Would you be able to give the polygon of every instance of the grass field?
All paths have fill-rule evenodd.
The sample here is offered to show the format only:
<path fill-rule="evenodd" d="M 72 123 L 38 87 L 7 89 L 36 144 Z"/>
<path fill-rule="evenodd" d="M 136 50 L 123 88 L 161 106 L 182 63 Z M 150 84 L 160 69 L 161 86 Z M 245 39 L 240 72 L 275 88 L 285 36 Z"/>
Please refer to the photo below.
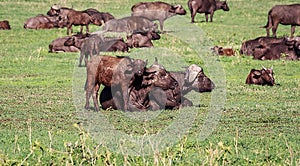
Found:
<path fill-rule="evenodd" d="M 0 0 L 0 20 L 8 19 L 13 30 L 0 32 L 0 151 L 0 165 L 300 165 L 300 74 L 299 61 L 257 61 L 248 56 L 238 55 L 234 57 L 218 57 L 208 52 L 209 48 L 215 45 L 234 48 L 238 51 L 243 41 L 266 35 L 265 30 L 259 27 L 266 24 L 268 10 L 276 4 L 289 4 L 298 2 L 290 0 L 277 1 L 269 0 L 262 1 L 228 0 L 230 12 L 216 11 L 213 23 L 206 23 L 203 14 L 197 14 L 195 24 L 190 24 L 190 15 L 172 17 L 165 22 L 166 33 L 161 35 L 161 39 L 154 42 L 155 48 L 149 49 L 134 49 L 124 54 L 134 58 L 148 59 L 151 65 L 155 56 L 169 70 L 182 70 L 181 67 L 194 63 L 203 67 L 207 75 L 216 83 L 217 87 L 212 93 L 192 93 L 188 95 L 198 107 L 190 107 L 179 110 L 170 110 L 124 113 L 120 111 L 106 111 L 102 110 L 98 113 L 82 110 L 84 106 L 84 95 L 85 68 L 77 68 L 79 53 L 48 53 L 48 46 L 52 40 L 66 35 L 66 29 L 36 30 L 24 30 L 23 25 L 25 20 L 38 14 L 45 14 L 54 3 L 81 10 L 92 7 L 102 11 L 109 12 L 118 18 L 130 15 L 130 8 L 138 0 L 92 0 L 88 1 L 70 0 L 53 1 L 33 0 Z M 259 69 L 262 65 L 266 67 L 273 66 L 277 85 L 273 87 L 264 86 L 246 85 L 245 80 L 252 67 Z M 290 35 L 290 26 L 279 25 L 277 36 Z M 181 3 L 187 11 L 187 1 L 165 1 L 171 3 Z M 91 31 L 97 31 L 101 27 L 91 26 Z M 297 26 L 295 35 L 300 36 L 300 30 Z M 109 55 L 124 55 L 121 53 L 109 53 Z M 79 27 L 73 29 L 78 32 Z"/>

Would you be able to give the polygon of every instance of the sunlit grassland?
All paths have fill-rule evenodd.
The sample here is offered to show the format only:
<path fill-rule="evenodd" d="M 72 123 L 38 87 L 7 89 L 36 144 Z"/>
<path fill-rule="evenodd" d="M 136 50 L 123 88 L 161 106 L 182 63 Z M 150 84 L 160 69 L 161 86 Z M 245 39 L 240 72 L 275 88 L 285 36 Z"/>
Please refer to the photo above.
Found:
<path fill-rule="evenodd" d="M 216 58 L 224 69 L 226 81 L 226 101 L 217 127 L 206 140 L 199 140 L 200 130 L 210 110 L 211 94 L 207 93 L 200 94 L 193 92 L 187 96 L 198 106 L 170 111 L 170 110 L 154 112 L 158 116 L 148 121 L 136 120 L 119 111 L 101 111 L 109 120 L 116 130 L 135 136 L 149 136 L 161 132 L 174 121 L 178 120 L 181 110 L 192 114 L 196 109 L 197 115 L 188 133 L 181 135 L 180 140 L 172 146 L 150 155 L 132 156 L 125 151 L 119 153 L 96 142 L 88 135 L 88 131 L 75 124 L 82 122 L 77 113 L 76 105 L 73 100 L 74 77 L 77 72 L 83 72 L 82 79 L 77 82 L 84 98 L 83 84 L 85 68 L 77 68 L 79 53 L 48 53 L 48 46 L 53 39 L 66 35 L 66 29 L 38 30 L 23 30 L 23 24 L 27 18 L 40 14 L 45 14 L 52 4 L 57 3 L 80 10 L 92 7 L 101 11 L 110 12 L 118 18 L 130 15 L 130 7 L 138 1 L 125 1 L 95 0 L 87 1 L 71 0 L 53 1 L 31 0 L 21 0 L 16 1 L 0 0 L 0 20 L 10 20 L 12 31 L 0 31 L 0 92 L 0 165 L 20 164 L 37 165 L 49 164 L 60 165 L 68 163 L 76 165 L 82 164 L 149 165 L 198 165 L 202 164 L 207 165 L 300 165 L 299 135 L 300 111 L 300 75 L 299 62 L 279 60 L 273 61 L 255 61 L 250 57 L 238 54 L 234 57 L 224 57 Z M 238 1 L 228 0 L 230 12 L 216 11 L 213 23 L 202 22 L 206 19 L 203 14 L 197 14 L 195 26 L 204 31 L 212 46 L 217 45 L 227 47 L 233 47 L 238 52 L 242 41 L 266 35 L 265 29 L 258 28 L 266 24 L 268 11 L 274 4 L 298 3 L 290 0 L 280 1 Z M 177 24 L 170 19 L 166 21 L 167 34 L 162 34 L 162 38 L 154 43 L 155 47 L 164 50 L 158 59 L 163 63 L 169 71 L 178 69 L 171 63 L 182 60 L 187 64 L 195 63 L 203 67 L 208 76 L 213 75 L 209 67 L 186 42 L 176 36 L 176 32 L 172 32 L 170 24 Z M 245 85 L 245 79 L 252 68 L 261 68 L 262 66 L 269 67 L 273 66 L 277 85 L 273 87 L 263 86 Z M 139 49 L 132 49 L 129 55 L 135 58 L 148 59 L 150 65 L 155 58 L 150 54 L 139 56 Z M 278 36 L 290 35 L 290 26 L 279 25 Z M 186 19 L 186 24 L 191 24 L 189 13 L 185 16 L 175 16 Z M 186 1 L 166 1 L 172 3 L 181 3 L 187 10 Z M 141 112 L 131 114 L 137 117 L 150 114 Z M 101 27 L 91 26 L 91 31 L 97 31 Z M 295 35 L 299 36 L 300 30 L 297 26 Z M 112 53 L 108 55 L 128 55 L 120 53 Z M 73 31 L 78 31 L 80 27 L 75 27 Z M 203 56 L 216 56 L 208 53 Z"/>

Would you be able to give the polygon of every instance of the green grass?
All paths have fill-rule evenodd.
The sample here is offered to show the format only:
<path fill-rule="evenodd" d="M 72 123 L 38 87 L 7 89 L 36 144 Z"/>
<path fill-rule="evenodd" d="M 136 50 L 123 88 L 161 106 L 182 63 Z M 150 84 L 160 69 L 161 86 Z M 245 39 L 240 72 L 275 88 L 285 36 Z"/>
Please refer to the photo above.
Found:
<path fill-rule="evenodd" d="M 218 88 L 213 93 L 190 93 L 188 97 L 199 107 L 188 107 L 181 110 L 125 113 L 118 111 L 103 111 L 96 113 L 89 111 L 82 112 L 84 104 L 84 95 L 85 68 L 77 68 L 79 53 L 66 53 L 52 54 L 48 53 L 48 46 L 53 39 L 66 35 L 66 29 L 40 30 L 24 30 L 23 24 L 27 18 L 40 14 L 45 14 L 52 4 L 57 2 L 37 0 L 20 0 L 16 1 L 0 0 L 0 20 L 8 19 L 13 30 L 0 32 L 0 63 L 0 165 L 69 165 L 203 165 L 300 165 L 299 147 L 300 111 L 300 76 L 299 61 L 257 61 L 248 56 L 238 55 L 234 57 L 217 57 L 207 52 L 208 47 L 217 46 L 232 47 L 238 51 L 243 41 L 266 35 L 265 30 L 259 27 L 266 24 L 268 10 L 276 4 L 298 3 L 290 0 L 278 1 L 245 1 L 228 1 L 230 12 L 216 11 L 213 23 L 206 23 L 204 15 L 197 14 L 195 26 L 191 24 L 189 13 L 185 16 L 177 16 L 166 21 L 165 26 L 167 33 L 159 40 L 154 42 L 155 49 L 132 49 L 129 55 L 134 58 L 148 59 L 150 65 L 156 56 L 168 70 L 184 70 L 180 67 L 195 63 L 202 66 L 209 77 L 218 84 Z M 130 15 L 130 7 L 138 0 L 130 1 L 91 0 L 91 1 L 66 0 L 58 2 L 62 5 L 81 10 L 92 7 L 102 11 L 109 12 L 119 18 Z M 262 65 L 268 67 L 274 66 L 276 86 L 272 87 L 264 86 L 246 85 L 245 80 L 249 71 L 253 68 L 261 68 Z M 277 36 L 290 35 L 290 26 L 279 25 Z M 221 111 L 210 117 L 212 103 L 221 105 Z M 222 107 L 222 99 L 215 101 L 218 93 L 223 95 L 225 103 Z M 191 43 L 186 37 L 197 37 L 198 43 Z M 139 147 L 138 141 L 144 140 L 144 152 Z M 201 128 L 210 121 L 212 130 Z M 187 9 L 186 2 L 181 0 L 175 3 L 180 3 Z M 91 31 L 99 30 L 99 27 L 91 26 Z M 201 31 L 186 33 L 194 28 Z M 299 26 L 294 34 L 300 36 Z M 73 31 L 78 31 L 80 27 L 75 27 Z M 114 126 L 114 130 L 104 127 Z M 105 135 L 92 137 L 100 133 Z M 205 35 L 195 35 L 203 32 Z M 221 91 L 224 85 L 225 92 Z M 175 129 L 174 134 L 171 129 Z"/>

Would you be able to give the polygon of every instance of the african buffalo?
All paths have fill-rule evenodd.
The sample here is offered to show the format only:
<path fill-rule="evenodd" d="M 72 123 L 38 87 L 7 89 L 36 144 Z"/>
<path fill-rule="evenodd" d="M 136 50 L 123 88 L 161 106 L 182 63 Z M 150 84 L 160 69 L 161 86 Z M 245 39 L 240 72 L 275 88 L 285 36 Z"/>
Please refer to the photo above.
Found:
<path fill-rule="evenodd" d="M 213 16 L 215 11 L 221 9 L 225 11 L 229 11 L 229 8 L 226 1 L 212 0 L 188 0 L 188 5 L 191 15 L 191 21 L 192 23 L 196 22 L 194 20 L 196 14 L 199 13 L 205 13 L 206 21 L 207 23 L 208 21 L 208 14 L 210 14 L 210 22 L 213 22 Z"/>
<path fill-rule="evenodd" d="M 66 26 L 67 25 L 67 21 L 66 17 L 56 16 L 49 16 L 40 14 L 34 17 L 32 17 L 26 20 L 24 24 L 24 28 L 27 29 L 45 29 L 58 28 L 62 28 Z"/>
<path fill-rule="evenodd" d="M 240 49 L 240 54 L 249 55 L 253 55 L 253 53 L 254 49 L 260 47 L 262 45 L 274 43 L 281 43 L 284 39 L 285 38 L 268 37 L 257 37 L 257 38 L 249 40 L 243 42 Z"/>
<path fill-rule="evenodd" d="M 251 40 L 250 40 L 243 42 L 240 51 L 241 54 L 252 55 L 253 59 L 262 60 L 274 60 L 278 59 L 295 60 L 299 60 L 300 56 L 299 47 L 300 42 L 299 37 L 291 38 L 283 37 L 279 38 L 271 37 L 258 37 L 258 38 Z"/>
<path fill-rule="evenodd" d="M 1 21 L 0 22 L 0 30 L 10 30 L 11 28 L 9 24 L 9 21 L 5 20 Z"/>
<path fill-rule="evenodd" d="M 92 95 L 95 111 L 99 111 L 98 98 L 98 92 L 102 83 L 105 86 L 112 87 L 115 93 L 120 93 L 121 98 L 122 102 L 121 109 L 125 111 L 128 111 L 129 87 L 130 83 L 136 73 L 142 73 L 147 63 L 142 60 L 135 60 L 128 57 L 99 56 L 95 56 L 87 63 L 87 76 L 85 88 L 86 92 L 86 100 L 85 109 L 89 109 L 89 99 Z"/>
<path fill-rule="evenodd" d="M 292 38 L 295 31 L 295 27 L 300 25 L 300 4 L 293 4 L 289 5 L 277 5 L 271 8 L 271 9 L 268 14 L 268 21 L 266 25 L 262 28 L 266 28 L 267 34 L 268 37 L 270 28 L 272 28 L 273 36 L 276 37 L 276 32 L 279 24 L 286 25 L 291 25 L 291 36 Z"/>
<path fill-rule="evenodd" d="M 129 87 L 130 88 L 129 93 L 129 110 L 134 111 L 157 110 L 161 109 L 165 109 L 165 106 L 170 105 L 178 105 L 179 107 L 181 97 L 179 92 L 177 96 L 172 97 L 172 99 L 165 99 L 166 95 L 165 95 L 164 91 L 169 90 L 175 91 L 175 89 L 179 89 L 178 83 L 162 65 L 158 64 L 156 60 L 149 68 L 145 68 L 144 72 L 141 74 L 135 74 L 134 79 L 131 83 Z M 116 109 L 120 109 L 119 105 L 121 100 L 120 100 L 118 95 L 112 95 L 112 91 L 111 87 L 105 87 L 100 95 L 100 102 L 104 110 L 109 108 Z M 163 93 L 156 97 L 157 93 L 157 89 L 161 89 Z M 157 98 L 159 101 L 158 103 Z M 164 101 L 165 103 L 161 102 Z"/>
<path fill-rule="evenodd" d="M 246 79 L 246 84 L 250 84 L 263 85 L 267 85 L 271 86 L 275 85 L 275 80 L 273 76 L 273 69 L 271 68 L 266 69 L 268 68 L 263 67 L 261 70 L 251 69 L 251 70 Z"/>
<path fill-rule="evenodd" d="M 82 12 L 86 13 L 91 16 L 91 20 L 92 24 L 100 26 L 108 21 L 108 20 L 115 19 L 114 16 L 113 17 L 110 13 L 104 12 L 100 12 L 97 10 L 92 8 L 88 8 L 90 9 L 87 9 L 83 11 Z"/>
<path fill-rule="evenodd" d="M 145 17 L 151 20 L 151 21 L 155 20 L 159 20 L 160 26 L 161 31 L 163 32 L 163 22 L 168 18 L 177 15 L 185 15 L 186 13 L 185 9 L 179 4 L 175 5 L 171 5 L 167 3 L 159 1 L 155 1 L 157 2 L 140 2 L 132 6 L 131 10 L 132 12 L 132 16 L 140 16 Z"/>
<path fill-rule="evenodd" d="M 89 37 L 84 40 L 81 48 L 79 62 L 79 66 L 82 66 L 82 61 L 84 57 L 85 59 L 85 65 L 87 64 L 88 58 L 98 54 L 101 52 L 113 52 L 117 51 L 128 52 L 128 46 L 123 39 L 124 38 L 105 37 L 104 37 L 101 35 L 95 34 L 91 34 Z"/>
<path fill-rule="evenodd" d="M 76 35 L 61 37 L 62 38 L 58 38 L 52 41 L 50 45 L 49 43 L 49 52 L 55 53 L 60 52 L 79 52 L 81 48 L 82 43 L 84 40 L 84 39 L 88 37 L 88 34 L 76 34 Z"/>
<path fill-rule="evenodd" d="M 110 20 L 104 25 L 103 30 L 105 32 L 126 32 L 127 34 L 131 34 L 135 32 L 144 32 L 153 31 L 157 32 L 157 24 L 152 22 L 152 21 L 144 17 L 134 16 L 129 16 L 131 17 L 126 17 L 119 19 L 112 19 Z"/>
<path fill-rule="evenodd" d="M 160 35 L 158 33 L 151 31 L 146 32 L 148 33 L 133 33 L 132 35 L 128 36 L 127 37 L 126 44 L 131 48 L 136 47 L 134 48 L 147 47 L 153 47 L 153 44 L 151 40 L 156 40 L 160 39 Z"/>
<path fill-rule="evenodd" d="M 81 34 L 83 30 L 83 26 L 87 27 L 86 28 L 86 33 L 90 32 L 89 31 L 89 25 L 91 22 L 91 18 L 87 13 L 79 11 L 69 8 L 64 7 L 60 7 L 56 5 L 53 5 L 47 13 L 47 15 L 52 16 L 59 16 L 67 18 L 67 32 L 68 36 L 71 32 L 72 34 L 72 25 L 76 26 L 81 25 L 80 32 Z"/>
<path fill-rule="evenodd" d="M 214 53 L 218 55 L 230 56 L 234 56 L 235 55 L 235 51 L 231 48 L 225 48 L 218 46 L 214 46 L 216 47 L 211 48 Z"/>

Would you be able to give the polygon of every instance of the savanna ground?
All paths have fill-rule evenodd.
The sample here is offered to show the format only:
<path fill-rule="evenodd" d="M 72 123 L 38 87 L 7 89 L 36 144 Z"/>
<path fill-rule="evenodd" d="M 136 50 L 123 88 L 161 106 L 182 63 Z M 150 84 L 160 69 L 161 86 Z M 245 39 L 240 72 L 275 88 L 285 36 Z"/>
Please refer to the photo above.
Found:
<path fill-rule="evenodd" d="M 53 1 L 31 0 L 20 0 L 16 1 L 0 0 L 0 20 L 9 20 L 12 28 L 10 31 L 0 31 L 0 56 L 1 62 L 0 71 L 0 87 L 1 92 L 0 105 L 0 165 L 154 165 L 300 165 L 299 117 L 300 113 L 300 70 L 298 61 L 255 61 L 250 57 L 238 54 L 234 57 L 218 57 L 204 50 L 215 45 L 234 48 L 238 51 L 243 41 L 266 35 L 265 30 L 259 27 L 266 24 L 268 11 L 274 4 L 284 4 L 297 3 L 297 1 L 251 0 L 228 1 L 230 12 L 216 11 L 213 23 L 205 23 L 203 14 L 195 16 L 197 23 L 191 25 L 189 13 L 185 16 L 178 16 L 167 21 L 165 27 L 167 33 L 163 34 L 161 40 L 153 42 L 156 48 L 147 50 L 132 49 L 128 55 L 134 58 L 149 59 L 150 65 L 153 61 L 155 55 L 168 70 L 176 70 L 176 62 L 185 65 L 195 63 L 203 67 L 206 73 L 217 85 L 216 92 L 199 94 L 191 92 L 190 97 L 198 107 L 191 107 L 180 110 L 133 113 L 124 113 L 120 111 L 99 111 L 101 113 L 87 112 L 91 119 L 83 119 L 86 113 L 80 114 L 85 102 L 76 100 L 84 97 L 83 87 L 85 79 L 85 68 L 77 68 L 79 53 L 64 53 L 52 54 L 48 53 L 48 45 L 54 39 L 66 35 L 66 29 L 38 30 L 24 30 L 23 25 L 25 20 L 38 14 L 45 14 L 54 3 L 80 10 L 92 7 L 102 11 L 109 12 L 118 18 L 129 15 L 131 6 L 139 1 L 126 1 L 95 0 L 87 1 L 69 0 Z M 273 66 L 277 85 L 273 87 L 249 85 L 245 85 L 246 76 L 252 68 L 261 68 L 262 64 L 265 68 Z M 115 142 L 110 142 L 106 139 L 100 140 L 93 137 L 98 132 L 89 130 L 84 125 L 99 115 L 104 116 L 113 127 L 110 133 L 105 130 L 99 132 Z M 144 141 L 150 145 L 144 151 L 135 151 L 135 144 L 130 145 L 125 138 L 113 137 L 117 132 L 128 136 L 128 139 L 145 138 L 155 142 Z M 151 139 L 177 124 L 174 133 L 165 133 L 166 137 L 171 134 L 168 146 L 162 146 L 158 140 Z M 184 30 L 188 31 L 184 37 L 195 36 L 200 33 L 199 39 L 202 43 L 193 43 L 179 34 Z M 290 27 L 279 25 L 277 36 L 290 35 Z M 107 124 L 101 121 L 94 121 L 100 130 Z M 186 1 L 165 1 L 171 3 L 181 3 L 187 11 Z M 91 31 L 98 31 L 99 27 L 91 26 Z M 194 33 L 188 30 L 196 28 L 200 32 Z M 127 55 L 120 53 L 109 53 L 109 55 Z M 298 26 L 295 35 L 300 35 L 300 30 Z M 219 106 L 215 113 L 213 106 Z M 79 31 L 78 26 L 73 31 Z M 181 25 L 187 29 L 180 29 Z M 207 125 L 209 129 L 203 130 Z M 164 135 L 158 138 L 163 139 Z"/>

